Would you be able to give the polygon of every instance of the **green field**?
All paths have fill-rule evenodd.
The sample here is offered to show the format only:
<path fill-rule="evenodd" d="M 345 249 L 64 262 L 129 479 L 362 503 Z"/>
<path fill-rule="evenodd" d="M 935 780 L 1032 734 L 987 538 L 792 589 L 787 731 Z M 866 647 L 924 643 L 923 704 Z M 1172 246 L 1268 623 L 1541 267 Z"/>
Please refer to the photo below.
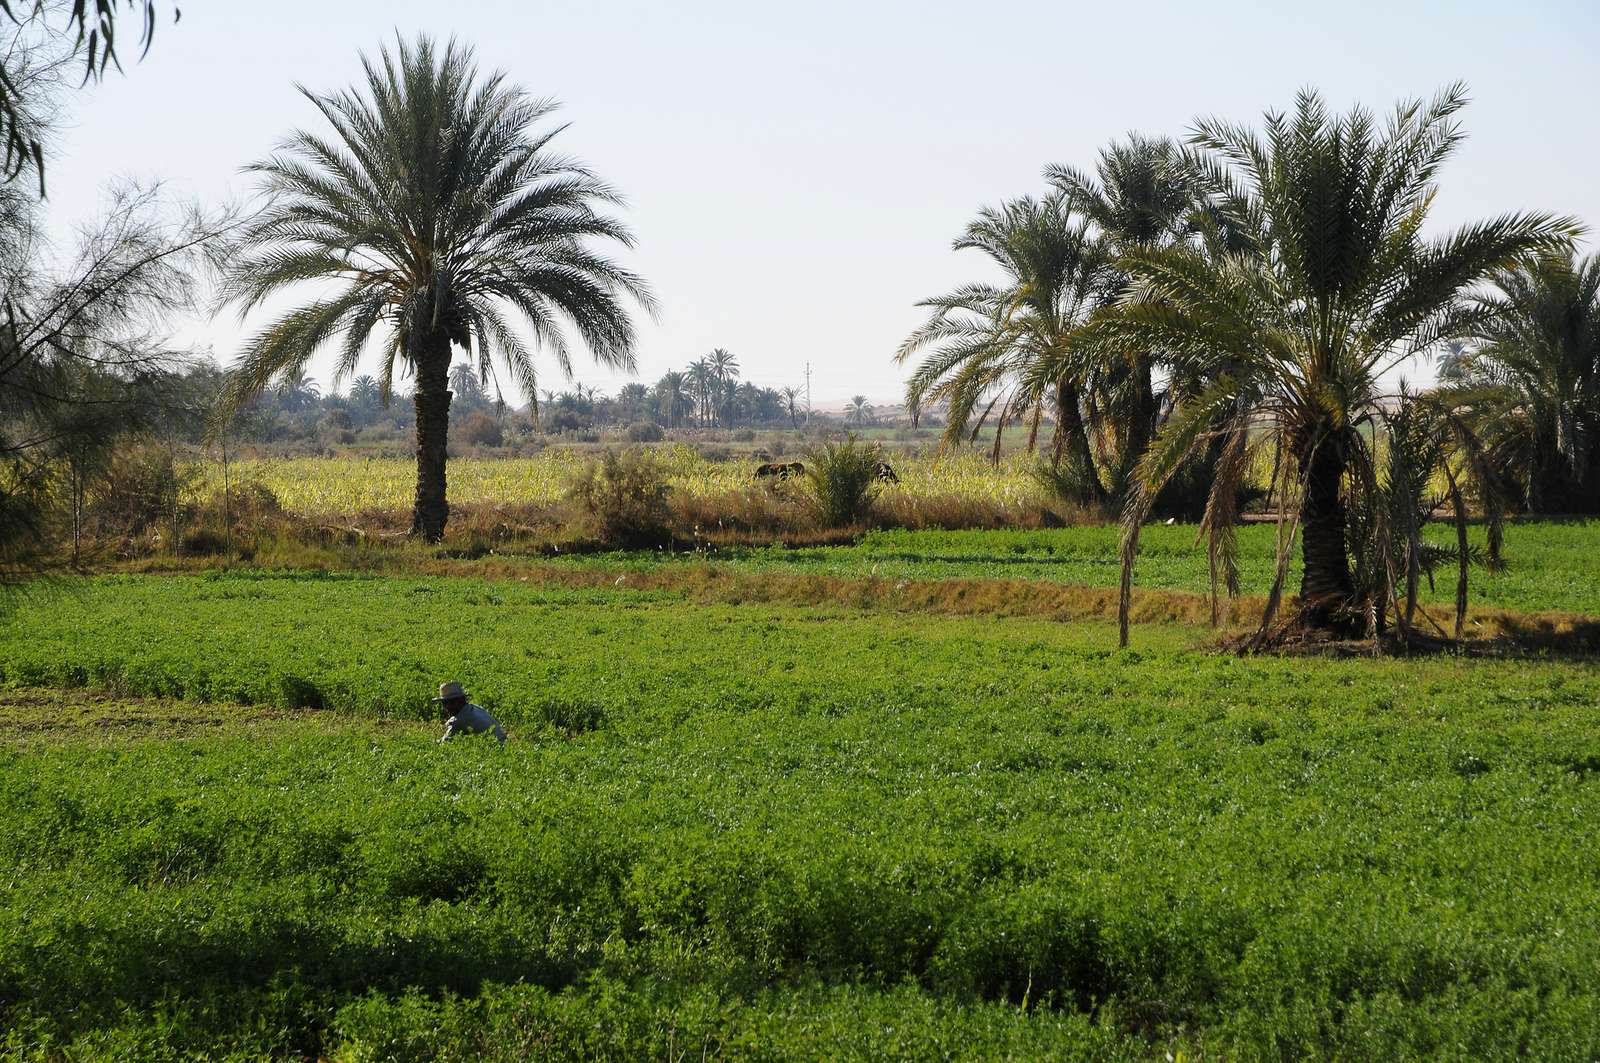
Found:
<path fill-rule="evenodd" d="M 563 588 L 516 580 L 238 574 L 103 578 L 33 591 L 1 629 L 1 823 L 0 1000 L 11 1054 L 122 1058 L 217 1054 L 412 1059 L 598 1055 L 619 1058 L 1502 1058 L 1590 1059 L 1600 1052 L 1600 666 L 1552 660 L 1241 659 L 1208 651 L 1201 629 L 1148 626 L 1132 652 L 1116 652 L 1114 627 L 1019 617 L 973 619 L 831 605 L 699 604 L 669 592 Z M 510 743 L 436 746 L 425 698 L 452 675 L 509 724 Z"/>
<path fill-rule="evenodd" d="M 1116 587 L 1120 579 L 1119 530 L 1110 526 L 1085 526 L 1044 530 L 887 530 L 868 533 L 857 545 L 808 548 L 721 548 L 708 559 L 738 571 L 806 573 L 854 578 L 909 579 L 956 578 L 1038 580 L 1089 587 Z M 1593 559 L 1600 555 L 1600 521 L 1543 521 L 1510 522 L 1504 530 L 1505 569 L 1494 574 L 1475 564 L 1469 578 L 1471 604 L 1530 612 L 1556 611 L 1600 616 L 1600 582 L 1589 576 Z M 1207 558 L 1194 526 L 1153 524 L 1143 529 L 1135 576 L 1135 587 L 1205 593 L 1210 585 Z M 1270 524 L 1251 524 L 1238 528 L 1242 593 L 1264 595 L 1270 590 L 1276 557 L 1276 529 Z M 659 553 L 584 554 L 562 562 L 573 566 L 637 570 L 709 560 L 698 554 L 667 555 Z M 1422 600 L 1440 604 L 1454 603 L 1456 573 L 1453 567 L 1436 573 L 1434 587 L 1424 582 Z M 1455 528 L 1438 522 L 1427 529 L 1427 538 L 1453 546 Z M 1469 528 L 1469 543 L 1481 552 L 1486 537 L 1483 526 Z M 1298 550 L 1290 568 L 1289 590 L 1299 586 Z"/>

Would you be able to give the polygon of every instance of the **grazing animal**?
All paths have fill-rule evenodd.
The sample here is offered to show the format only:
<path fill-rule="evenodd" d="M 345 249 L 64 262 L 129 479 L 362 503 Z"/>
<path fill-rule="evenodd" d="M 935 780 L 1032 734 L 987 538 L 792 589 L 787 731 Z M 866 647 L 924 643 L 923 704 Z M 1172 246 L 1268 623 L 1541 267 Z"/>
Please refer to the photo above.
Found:
<path fill-rule="evenodd" d="M 900 482 L 898 477 L 890 464 L 885 461 L 877 461 L 874 466 L 873 474 L 876 479 L 882 482 L 896 484 Z"/>
<path fill-rule="evenodd" d="M 792 477 L 803 476 L 806 472 L 805 466 L 799 461 L 785 463 L 764 463 L 758 466 L 755 472 L 755 479 L 760 480 L 769 479 L 786 480 Z"/>

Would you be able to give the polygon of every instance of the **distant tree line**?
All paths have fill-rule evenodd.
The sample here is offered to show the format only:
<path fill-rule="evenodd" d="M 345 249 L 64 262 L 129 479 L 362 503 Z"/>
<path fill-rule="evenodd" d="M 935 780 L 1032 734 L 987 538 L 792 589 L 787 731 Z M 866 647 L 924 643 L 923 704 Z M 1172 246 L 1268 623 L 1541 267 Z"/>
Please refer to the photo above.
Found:
<path fill-rule="evenodd" d="M 579 385 L 561 394 L 545 394 L 540 413 L 542 423 L 558 429 L 584 424 L 621 424 L 645 422 L 665 427 L 729 428 L 753 426 L 798 428 L 807 417 L 800 389 L 793 387 L 774 389 L 739 380 L 740 368 L 735 355 L 719 347 L 682 370 L 666 372 L 654 385 L 628 383 L 611 398 Z"/>

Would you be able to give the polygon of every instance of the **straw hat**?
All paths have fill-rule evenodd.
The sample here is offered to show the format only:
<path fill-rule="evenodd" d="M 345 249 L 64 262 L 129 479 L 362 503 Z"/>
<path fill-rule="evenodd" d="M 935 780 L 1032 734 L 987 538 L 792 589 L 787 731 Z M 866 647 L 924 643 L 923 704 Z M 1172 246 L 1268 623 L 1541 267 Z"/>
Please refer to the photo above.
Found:
<path fill-rule="evenodd" d="M 453 680 L 442 683 L 439 688 L 439 695 L 431 701 L 441 702 L 457 698 L 465 699 L 467 695 L 463 687 L 459 682 Z"/>

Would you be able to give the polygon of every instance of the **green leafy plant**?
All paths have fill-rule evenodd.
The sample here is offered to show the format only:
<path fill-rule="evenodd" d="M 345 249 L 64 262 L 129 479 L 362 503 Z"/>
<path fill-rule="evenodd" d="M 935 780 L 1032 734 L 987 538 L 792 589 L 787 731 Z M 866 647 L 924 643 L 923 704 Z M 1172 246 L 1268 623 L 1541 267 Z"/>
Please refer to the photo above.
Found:
<path fill-rule="evenodd" d="M 852 435 L 843 442 L 828 443 L 807 452 L 806 463 L 810 489 L 823 526 L 833 528 L 866 524 L 871 519 L 873 498 L 878 484 L 877 468 L 882 459 L 881 446 L 860 441 Z"/>

